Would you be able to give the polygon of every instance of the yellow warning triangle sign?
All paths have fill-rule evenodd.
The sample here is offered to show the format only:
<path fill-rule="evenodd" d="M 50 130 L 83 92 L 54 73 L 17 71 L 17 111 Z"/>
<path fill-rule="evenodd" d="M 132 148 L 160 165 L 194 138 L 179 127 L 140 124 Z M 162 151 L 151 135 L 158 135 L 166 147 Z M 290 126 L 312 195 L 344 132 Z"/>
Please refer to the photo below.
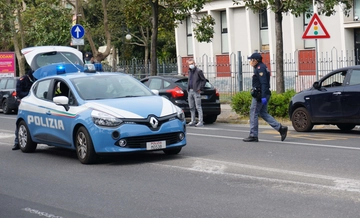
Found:
<path fill-rule="evenodd" d="M 315 12 L 311 19 L 302 37 L 304 39 L 311 39 L 326 38 L 330 38 L 330 36 L 325 27 L 321 21 L 319 17 Z"/>

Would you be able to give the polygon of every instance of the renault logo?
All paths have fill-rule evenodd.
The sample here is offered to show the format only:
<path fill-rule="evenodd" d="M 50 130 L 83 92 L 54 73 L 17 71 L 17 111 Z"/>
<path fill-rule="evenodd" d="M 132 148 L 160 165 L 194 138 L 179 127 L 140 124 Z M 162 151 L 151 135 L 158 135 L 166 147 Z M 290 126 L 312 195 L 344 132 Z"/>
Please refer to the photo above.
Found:
<path fill-rule="evenodd" d="M 159 123 L 158 121 L 155 117 L 151 117 L 150 120 L 150 122 L 149 122 L 153 128 L 157 128 L 157 127 Z"/>

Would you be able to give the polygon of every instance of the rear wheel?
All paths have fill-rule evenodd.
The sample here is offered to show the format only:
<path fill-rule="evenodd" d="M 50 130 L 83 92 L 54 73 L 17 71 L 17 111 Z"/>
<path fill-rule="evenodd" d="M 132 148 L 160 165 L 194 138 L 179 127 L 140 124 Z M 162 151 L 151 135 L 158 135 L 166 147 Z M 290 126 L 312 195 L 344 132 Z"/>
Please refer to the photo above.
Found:
<path fill-rule="evenodd" d="M 337 127 L 342 131 L 349 131 L 353 129 L 356 125 L 352 124 L 337 124 Z"/>
<path fill-rule="evenodd" d="M 96 162 L 97 160 L 97 155 L 95 152 L 93 145 L 92 140 L 88 132 L 85 127 L 80 127 L 77 132 L 76 134 L 75 143 L 76 148 L 77 156 L 80 162 L 84 164 L 91 164 Z"/>
<path fill-rule="evenodd" d="M 19 144 L 21 151 L 25 153 L 29 153 L 34 152 L 37 146 L 37 143 L 33 142 L 31 138 L 29 130 L 25 122 L 26 121 L 21 121 L 18 126 L 18 138 Z"/>
<path fill-rule="evenodd" d="M 9 110 L 8 103 L 7 99 L 5 99 L 2 103 L 2 109 L 4 114 L 8 114 L 11 113 L 11 110 Z"/>
<path fill-rule="evenodd" d="M 215 122 L 217 119 L 217 115 L 210 115 L 208 116 L 207 116 L 203 118 L 205 123 L 207 124 L 211 124 Z"/>
<path fill-rule="evenodd" d="M 295 130 L 299 132 L 307 132 L 312 130 L 313 126 L 312 122 L 311 122 L 309 113 L 308 112 L 305 108 L 301 107 L 299 108 L 297 108 L 293 113 L 291 118 L 292 122 L 292 125 Z"/>
<path fill-rule="evenodd" d="M 164 153 L 168 155 L 175 155 L 179 153 L 180 153 L 180 152 L 182 149 L 182 147 L 178 147 L 176 148 L 171 148 L 163 150 Z"/>

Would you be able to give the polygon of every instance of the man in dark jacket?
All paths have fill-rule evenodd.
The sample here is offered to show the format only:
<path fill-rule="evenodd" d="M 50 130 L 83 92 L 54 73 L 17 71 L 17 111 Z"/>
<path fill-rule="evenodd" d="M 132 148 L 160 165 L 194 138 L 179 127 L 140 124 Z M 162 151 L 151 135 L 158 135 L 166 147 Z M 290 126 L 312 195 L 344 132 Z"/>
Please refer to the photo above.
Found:
<path fill-rule="evenodd" d="M 189 59 L 187 62 L 189 66 L 188 77 L 189 77 L 187 91 L 188 89 L 188 100 L 191 116 L 191 122 L 187 124 L 190 126 L 194 126 L 199 127 L 203 126 L 203 113 L 201 103 L 201 92 L 206 83 L 206 79 L 204 75 L 202 70 L 195 66 L 195 63 L 193 59 Z M 198 123 L 195 123 L 195 106 L 198 113 Z"/>
<path fill-rule="evenodd" d="M 251 105 L 250 110 L 250 132 L 249 137 L 242 140 L 245 142 L 258 142 L 258 120 L 259 114 L 268 124 L 279 132 L 281 136 L 281 141 L 285 140 L 287 134 L 288 128 L 285 126 L 283 126 L 278 122 L 270 115 L 268 113 L 267 108 L 267 104 L 269 100 L 271 95 L 270 86 L 270 73 L 266 65 L 262 62 L 262 58 L 261 54 L 257 53 L 253 53 L 248 59 L 250 59 L 250 64 L 254 69 L 254 73 L 252 77 L 252 96 L 253 96 Z M 257 94 L 255 93 L 260 92 Z"/>
<path fill-rule="evenodd" d="M 33 83 L 34 83 L 35 79 L 33 76 L 33 72 L 34 71 L 30 70 L 24 76 L 20 77 L 16 85 L 16 89 L 17 97 L 19 101 L 26 96 L 27 96 Z M 16 150 L 20 149 L 18 139 L 18 129 L 16 126 L 15 134 L 14 147 L 13 145 L 12 150 Z"/>

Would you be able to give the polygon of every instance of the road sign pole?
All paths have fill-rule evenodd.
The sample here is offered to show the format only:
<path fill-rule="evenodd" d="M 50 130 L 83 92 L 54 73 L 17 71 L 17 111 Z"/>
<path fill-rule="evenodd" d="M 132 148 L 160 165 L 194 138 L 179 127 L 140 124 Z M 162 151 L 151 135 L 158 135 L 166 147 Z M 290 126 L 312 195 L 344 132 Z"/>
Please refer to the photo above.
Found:
<path fill-rule="evenodd" d="M 318 41 L 319 40 L 315 39 L 315 63 L 316 61 L 315 65 L 316 69 L 315 68 L 316 72 L 316 80 L 317 82 L 319 78 L 318 69 Z"/>

